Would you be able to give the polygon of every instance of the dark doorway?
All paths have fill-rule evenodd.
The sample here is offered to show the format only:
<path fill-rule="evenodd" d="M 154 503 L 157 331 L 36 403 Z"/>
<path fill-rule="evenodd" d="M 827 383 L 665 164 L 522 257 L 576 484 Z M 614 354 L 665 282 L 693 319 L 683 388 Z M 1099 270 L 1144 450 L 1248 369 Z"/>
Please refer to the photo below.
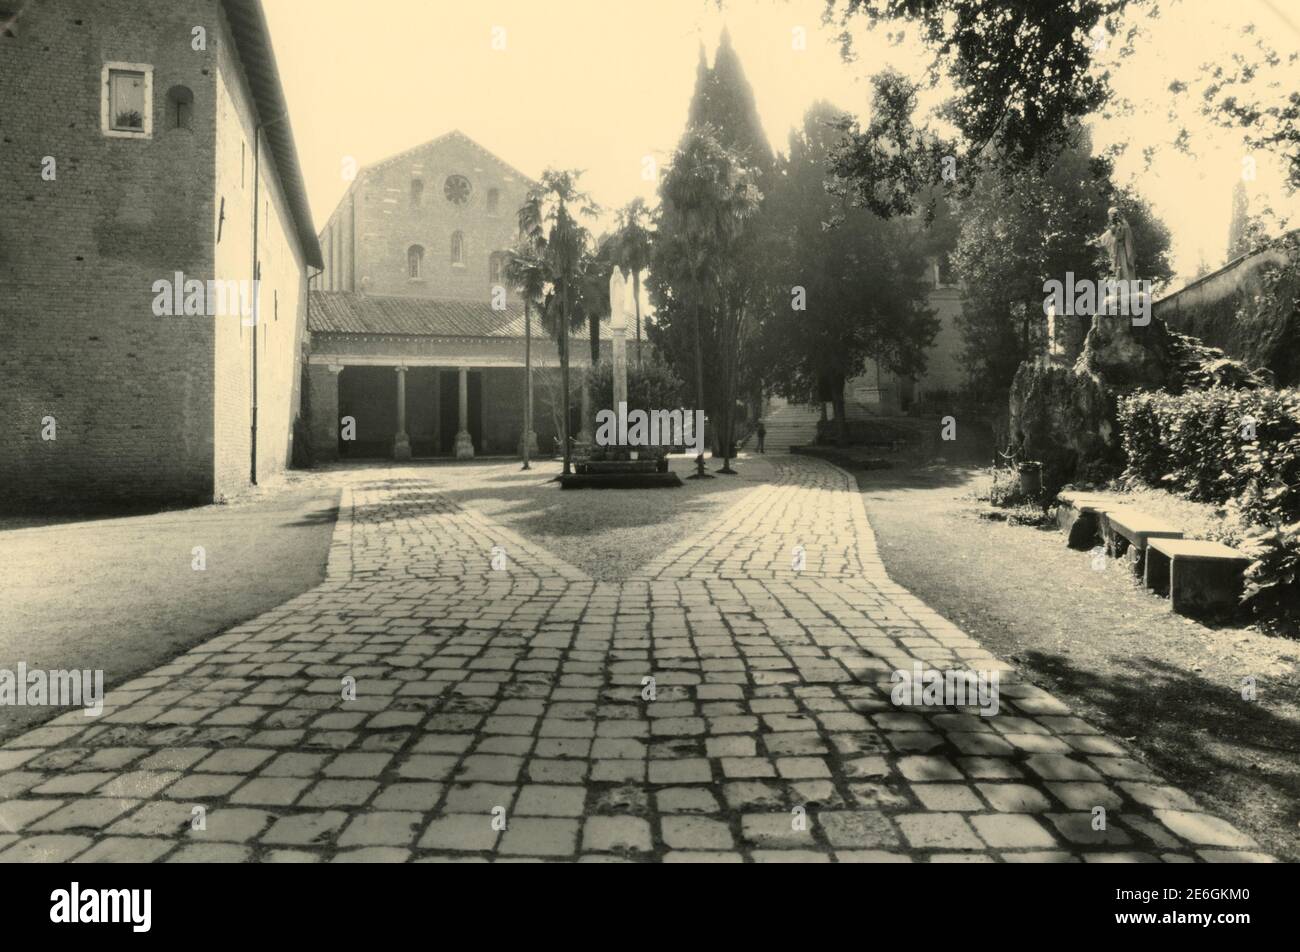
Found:
<path fill-rule="evenodd" d="M 396 395 L 397 387 L 395 369 L 387 366 L 348 366 L 339 373 L 339 419 L 352 417 L 355 422 L 355 440 L 346 440 L 340 427 L 339 452 L 341 458 L 391 458 L 397 423 Z"/>
<path fill-rule="evenodd" d="M 444 455 L 454 454 L 455 438 L 459 424 L 459 395 L 458 370 L 442 371 L 440 387 L 440 409 L 439 450 Z M 476 455 L 482 453 L 482 376 L 480 372 L 468 371 L 467 376 L 467 424 Z"/>

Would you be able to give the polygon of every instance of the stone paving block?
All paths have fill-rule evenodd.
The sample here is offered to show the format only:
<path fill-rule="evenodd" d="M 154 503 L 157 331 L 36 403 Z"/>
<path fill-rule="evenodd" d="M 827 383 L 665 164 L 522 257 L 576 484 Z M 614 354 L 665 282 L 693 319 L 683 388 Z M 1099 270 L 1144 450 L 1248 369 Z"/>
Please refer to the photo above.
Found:
<path fill-rule="evenodd" d="M 558 857 L 572 855 L 576 849 L 579 825 L 579 820 L 573 819 L 524 817 L 512 820 L 502 837 L 499 852 L 504 855 L 517 854 L 527 856 Z M 601 848 L 591 845 L 584 841 L 584 849 Z"/>
<path fill-rule="evenodd" d="M 500 834 L 498 830 L 493 828 L 490 815 L 485 814 L 452 814 L 433 819 L 418 841 L 418 846 L 423 849 L 450 851 L 485 851 L 493 849 Z"/>
<path fill-rule="evenodd" d="M 649 851 L 653 848 L 650 827 L 647 821 L 639 817 L 623 816 L 595 816 L 587 819 L 583 825 L 582 849 L 589 851 Z"/>

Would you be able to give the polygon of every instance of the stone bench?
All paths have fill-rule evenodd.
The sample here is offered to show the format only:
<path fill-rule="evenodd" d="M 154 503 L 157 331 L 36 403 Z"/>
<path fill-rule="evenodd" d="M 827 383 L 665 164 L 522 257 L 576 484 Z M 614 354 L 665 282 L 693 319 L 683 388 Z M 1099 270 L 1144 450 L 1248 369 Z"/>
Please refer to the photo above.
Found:
<path fill-rule="evenodd" d="M 1161 595 L 1169 594 L 1172 610 L 1185 615 L 1205 614 L 1234 608 L 1238 604 L 1244 585 L 1244 571 L 1254 560 L 1237 550 L 1218 542 L 1157 537 L 1149 539 L 1145 564 L 1144 586 Z"/>
<path fill-rule="evenodd" d="M 1156 539 L 1181 539 L 1183 535 L 1181 529 L 1136 509 L 1122 506 L 1114 506 L 1100 513 L 1102 537 L 1108 553 L 1116 557 L 1127 554 L 1135 573 L 1142 574 L 1144 569 L 1144 559 L 1149 542 Z"/>
<path fill-rule="evenodd" d="M 1067 491 L 1058 494 L 1057 524 L 1067 535 L 1067 544 L 1070 548 L 1085 550 L 1092 548 L 1099 540 L 1101 532 L 1100 517 L 1108 508 L 1113 508 L 1115 504 L 1110 497 L 1074 491 Z"/>

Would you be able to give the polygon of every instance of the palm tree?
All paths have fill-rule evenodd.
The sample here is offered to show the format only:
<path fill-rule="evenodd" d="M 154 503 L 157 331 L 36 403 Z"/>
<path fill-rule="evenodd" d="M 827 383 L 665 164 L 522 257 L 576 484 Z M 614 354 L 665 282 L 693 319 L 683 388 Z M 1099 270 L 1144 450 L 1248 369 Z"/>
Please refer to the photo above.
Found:
<path fill-rule="evenodd" d="M 649 219 L 649 209 L 643 198 L 637 197 L 617 212 L 618 229 L 614 237 L 614 259 L 618 266 L 631 274 L 633 284 L 636 327 L 636 360 L 639 368 L 641 364 L 641 333 L 640 274 L 649 264 L 651 252 L 651 233 L 646 225 Z"/>
<path fill-rule="evenodd" d="M 740 155 L 720 144 L 709 128 L 688 131 L 661 183 L 660 218 L 655 247 L 665 271 L 675 271 L 693 319 L 696 389 L 698 406 L 704 408 L 702 325 L 707 316 L 720 360 L 715 391 L 715 446 L 720 447 L 724 462 L 721 473 L 733 473 L 729 460 L 736 366 L 748 311 L 741 262 L 746 257 L 742 244 L 762 197 L 754 182 L 754 173 Z M 697 459 L 697 477 L 706 477 L 702 447 Z"/>
<path fill-rule="evenodd" d="M 548 331 L 556 336 L 560 348 L 563 409 L 562 417 L 563 471 L 565 475 L 571 474 L 571 458 L 569 408 L 570 379 L 569 374 L 569 337 L 574 324 L 575 313 L 572 304 L 589 255 L 590 233 L 574 216 L 573 209 L 585 216 L 594 217 L 599 211 L 588 195 L 576 189 L 580 171 L 547 169 L 538 188 L 532 191 L 519 211 L 520 232 L 526 245 L 540 250 L 540 261 L 548 288 L 544 297 L 542 320 Z"/>
<path fill-rule="evenodd" d="M 521 228 L 521 235 L 514 248 L 507 254 L 504 272 L 505 279 L 520 293 L 524 303 L 525 319 L 525 407 L 522 447 L 523 463 L 522 469 L 530 470 L 530 444 L 533 431 L 531 333 L 531 319 L 533 305 L 541 307 L 545 299 L 547 281 L 543 257 L 544 243 L 540 245 L 535 234 L 531 239 L 523 233 Z"/>

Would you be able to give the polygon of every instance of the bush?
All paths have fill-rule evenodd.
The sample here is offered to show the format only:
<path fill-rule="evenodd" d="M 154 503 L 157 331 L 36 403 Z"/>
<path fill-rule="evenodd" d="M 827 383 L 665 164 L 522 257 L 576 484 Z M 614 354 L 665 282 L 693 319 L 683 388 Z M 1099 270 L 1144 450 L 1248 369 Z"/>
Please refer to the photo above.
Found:
<path fill-rule="evenodd" d="M 1248 520 L 1258 525 L 1279 526 L 1300 520 L 1300 390 L 1238 390 L 1218 389 L 1174 395 L 1152 392 L 1135 394 L 1122 401 L 1119 414 L 1128 478 L 1187 494 L 1192 499 L 1215 503 L 1236 500 Z"/>
<path fill-rule="evenodd" d="M 1135 394 L 1121 401 L 1119 412 L 1122 441 L 1127 460 L 1125 478 L 1182 493 L 1196 500 L 1219 504 L 1230 503 L 1246 522 L 1258 527 L 1251 540 L 1256 561 L 1247 573 L 1246 599 L 1261 609 L 1279 608 L 1300 594 L 1300 390 L 1234 390 L 1221 388 L 1178 395 L 1151 392 Z"/>

